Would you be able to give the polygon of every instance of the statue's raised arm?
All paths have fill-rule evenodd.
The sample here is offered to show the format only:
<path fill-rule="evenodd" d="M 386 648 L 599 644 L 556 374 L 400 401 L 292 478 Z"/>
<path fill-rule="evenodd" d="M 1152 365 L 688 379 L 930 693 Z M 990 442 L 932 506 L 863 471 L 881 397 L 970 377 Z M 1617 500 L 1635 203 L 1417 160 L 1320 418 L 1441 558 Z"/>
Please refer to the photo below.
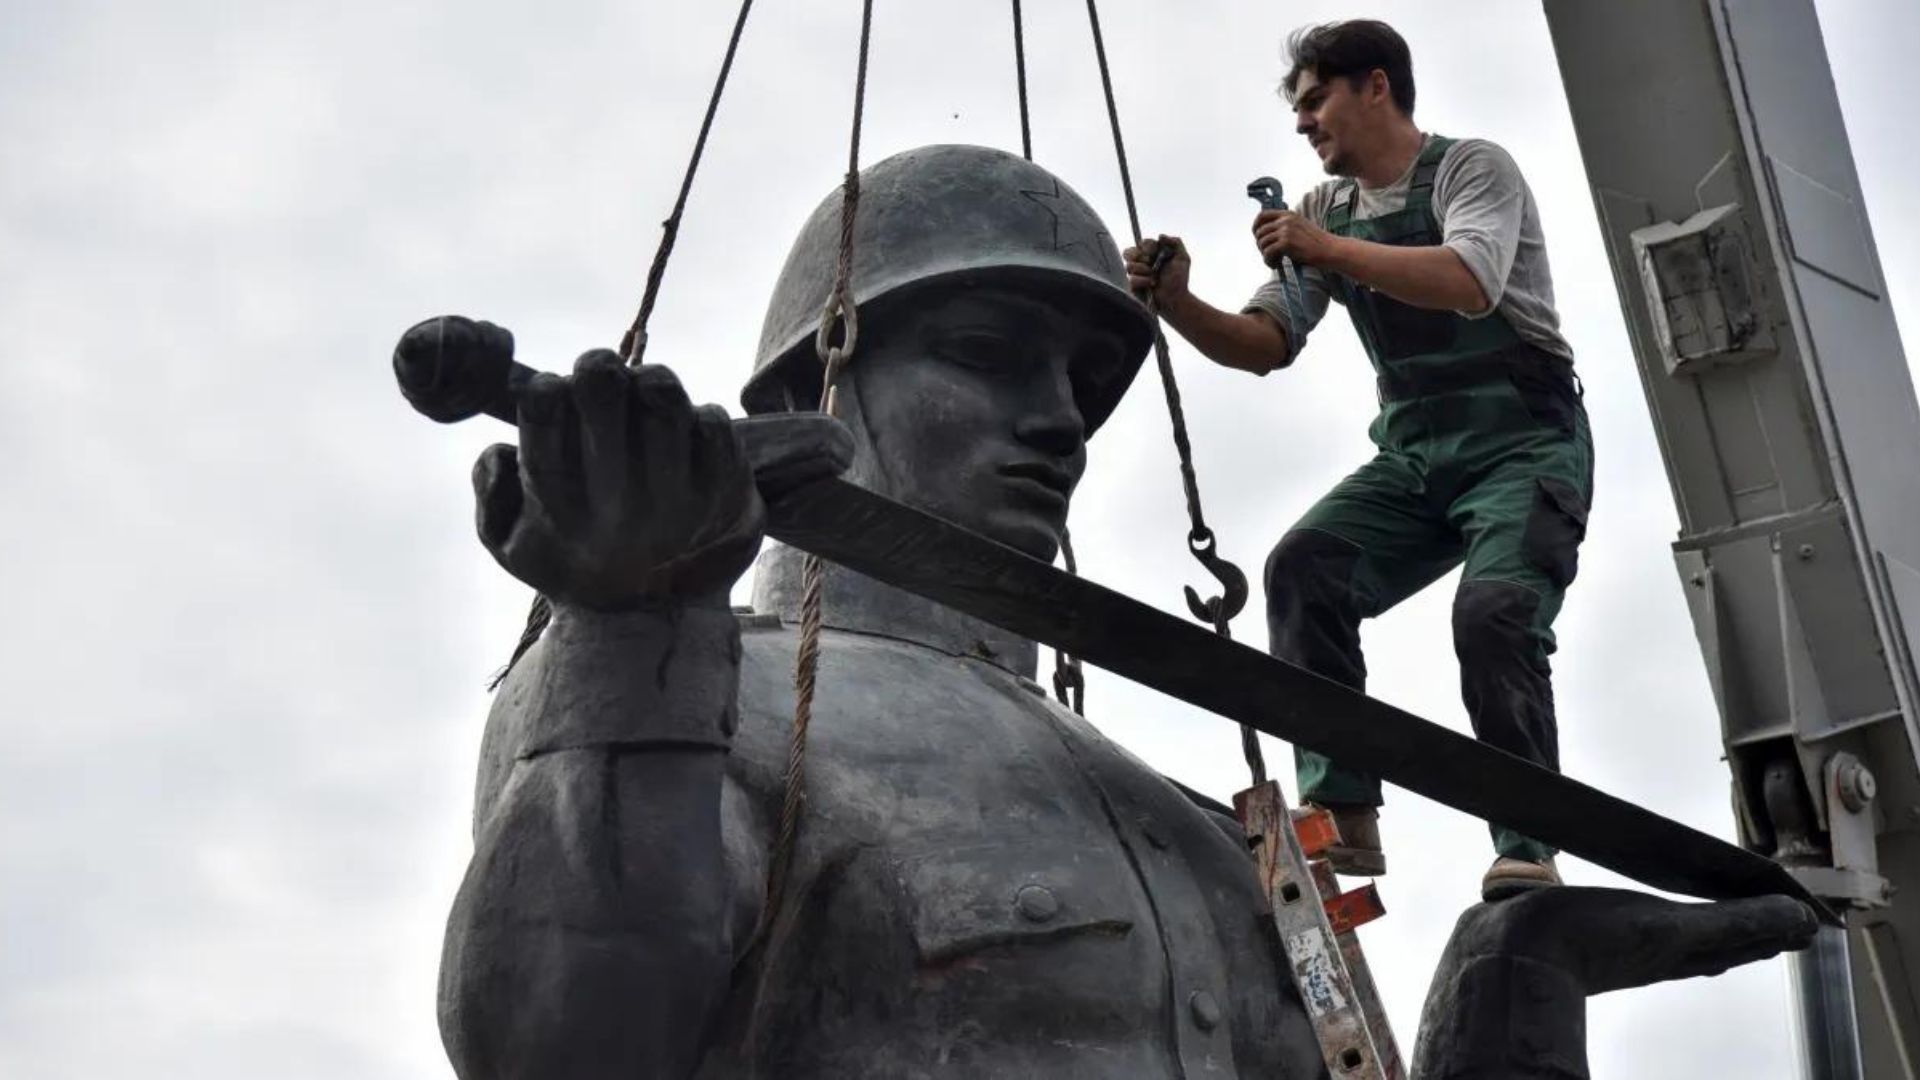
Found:
<path fill-rule="evenodd" d="M 728 987 L 739 921 L 753 918 L 749 875 L 730 873 L 722 823 L 725 756 L 736 726 L 740 632 L 727 604 L 728 590 L 759 550 L 765 514 L 740 445 L 724 410 L 693 407 L 674 374 L 661 366 L 629 369 L 610 351 L 583 354 L 569 377 L 538 375 L 519 392 L 519 448 L 499 444 L 484 452 L 474 470 L 479 538 L 505 569 L 549 598 L 554 615 L 545 636 L 509 672 L 489 720 L 475 802 L 475 853 L 450 919 L 442 971 L 442 1031 L 456 1069 L 463 1077 L 686 1076 L 699 1058 L 702 1033 Z M 411 332 L 400 350 L 510 351 L 510 338 L 486 324 L 438 319 Z M 735 860 L 752 830 L 735 828 Z"/>

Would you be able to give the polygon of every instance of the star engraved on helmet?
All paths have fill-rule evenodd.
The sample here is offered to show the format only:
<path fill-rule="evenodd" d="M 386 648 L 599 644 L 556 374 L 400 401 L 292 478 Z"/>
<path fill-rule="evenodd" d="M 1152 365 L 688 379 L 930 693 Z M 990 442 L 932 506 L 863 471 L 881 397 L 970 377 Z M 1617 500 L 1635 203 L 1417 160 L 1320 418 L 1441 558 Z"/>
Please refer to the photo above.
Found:
<path fill-rule="evenodd" d="M 1022 189 L 1020 194 L 1035 206 L 1048 214 L 1051 220 L 1054 251 L 1070 255 L 1096 272 L 1105 272 L 1110 267 L 1101 258 L 1101 251 L 1114 247 L 1111 236 L 1086 206 L 1078 201 L 1063 199 L 1059 181 L 1055 177 L 1051 191 Z M 1071 219 L 1063 219 L 1063 207 Z"/>

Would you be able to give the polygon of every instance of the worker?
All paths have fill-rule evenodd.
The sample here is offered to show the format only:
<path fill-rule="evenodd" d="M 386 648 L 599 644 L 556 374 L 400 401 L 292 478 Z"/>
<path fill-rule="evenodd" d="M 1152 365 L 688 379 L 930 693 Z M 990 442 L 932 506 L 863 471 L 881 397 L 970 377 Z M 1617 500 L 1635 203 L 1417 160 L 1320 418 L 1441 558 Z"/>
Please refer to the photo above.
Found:
<path fill-rule="evenodd" d="M 1178 333 L 1216 364 L 1261 375 L 1291 365 L 1332 299 L 1344 305 L 1376 372 L 1380 409 L 1369 431 L 1378 452 L 1308 510 L 1272 551 L 1264 570 L 1272 654 L 1359 690 L 1366 679 L 1358 627 L 1464 563 L 1451 617 L 1465 707 L 1479 739 L 1546 768 L 1559 769 L 1548 655 L 1555 649 L 1551 627 L 1573 578 L 1591 497 L 1592 444 L 1568 344 L 1560 332 L 1536 201 L 1510 155 L 1491 142 L 1426 134 L 1414 122 L 1415 89 L 1409 49 L 1399 33 L 1379 21 L 1356 20 L 1303 28 L 1291 35 L 1281 93 L 1330 179 L 1310 191 L 1295 210 L 1261 210 L 1252 237 L 1266 265 L 1279 268 L 1238 313 L 1215 308 L 1188 291 L 1190 259 L 1178 237 L 1163 236 L 1126 251 L 1131 287 L 1150 296 Z M 1342 833 L 1334 868 L 1350 875 L 1384 874 L 1377 810 L 1382 801 L 1379 780 L 1309 751 L 1296 751 L 1302 801 L 1331 810 Z M 1495 860 L 1481 886 L 1488 900 L 1559 882 L 1551 847 L 1494 825 Z"/>

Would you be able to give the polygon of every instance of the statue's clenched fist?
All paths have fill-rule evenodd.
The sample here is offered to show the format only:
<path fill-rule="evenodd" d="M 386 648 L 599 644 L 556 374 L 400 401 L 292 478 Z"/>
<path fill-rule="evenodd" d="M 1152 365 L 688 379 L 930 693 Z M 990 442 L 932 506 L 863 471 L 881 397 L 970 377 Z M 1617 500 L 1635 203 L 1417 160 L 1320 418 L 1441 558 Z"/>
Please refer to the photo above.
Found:
<path fill-rule="evenodd" d="M 765 510 L 730 419 L 717 405 L 694 408 L 673 372 L 654 364 L 630 369 L 610 350 L 584 353 L 570 376 L 536 375 L 519 393 L 520 448 L 497 444 L 483 453 L 474 469 L 478 531 L 485 546 L 508 571 L 553 600 L 600 610 L 618 610 L 653 601 L 684 600 L 723 594 L 754 559 L 765 529 Z"/>

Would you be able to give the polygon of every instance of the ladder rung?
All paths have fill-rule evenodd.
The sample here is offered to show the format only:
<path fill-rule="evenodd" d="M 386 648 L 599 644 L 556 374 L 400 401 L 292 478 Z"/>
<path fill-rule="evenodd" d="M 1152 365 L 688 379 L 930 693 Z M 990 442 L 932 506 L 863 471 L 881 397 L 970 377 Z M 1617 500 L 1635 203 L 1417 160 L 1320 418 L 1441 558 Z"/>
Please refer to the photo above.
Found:
<path fill-rule="evenodd" d="M 1335 897 L 1323 898 L 1330 925 L 1336 935 L 1347 933 L 1384 915 L 1385 909 L 1375 887 L 1370 884 Z"/>
<path fill-rule="evenodd" d="M 1342 842 L 1331 813 L 1323 809 L 1311 808 L 1290 811 L 1290 816 L 1303 853 L 1308 859 L 1319 859 L 1329 848 Z"/>

